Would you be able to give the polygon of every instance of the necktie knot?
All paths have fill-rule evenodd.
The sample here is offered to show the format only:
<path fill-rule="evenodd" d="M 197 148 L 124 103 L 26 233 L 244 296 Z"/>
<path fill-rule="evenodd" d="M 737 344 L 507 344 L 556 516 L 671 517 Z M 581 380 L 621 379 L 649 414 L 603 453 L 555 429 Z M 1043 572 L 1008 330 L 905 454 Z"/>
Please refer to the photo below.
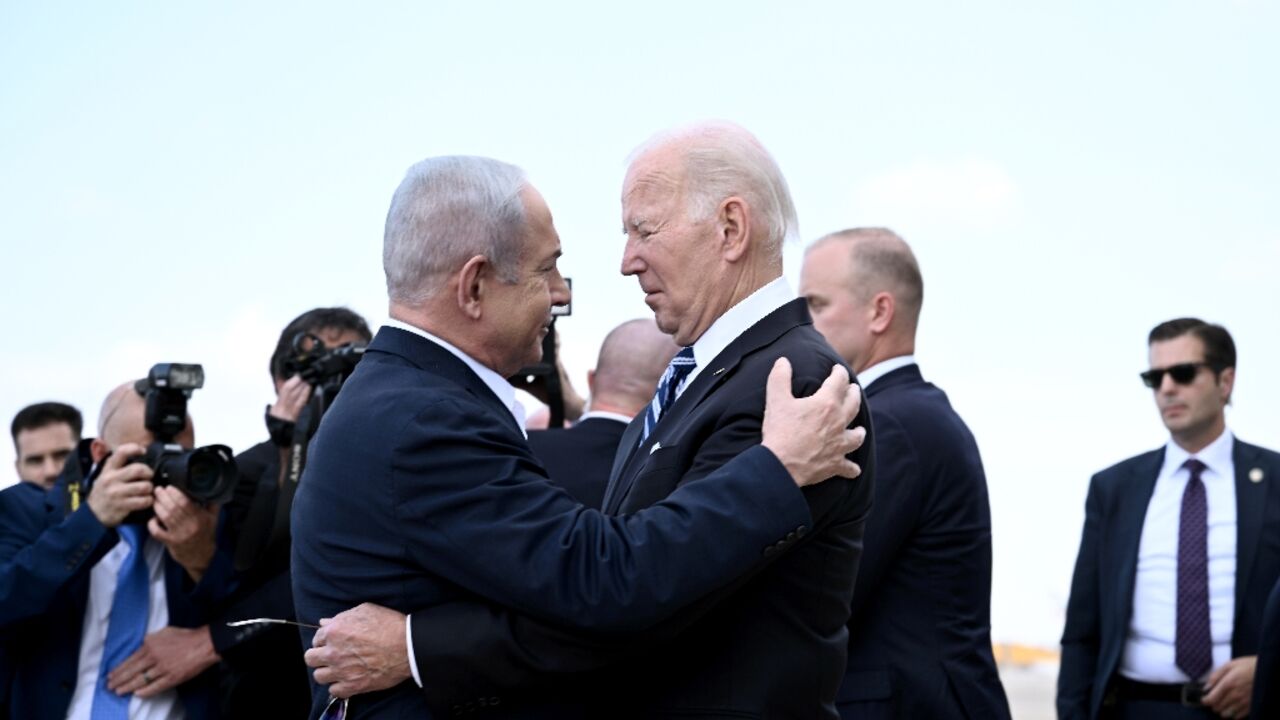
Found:
<path fill-rule="evenodd" d="M 1188 470 L 1193 481 L 1201 478 L 1203 471 L 1207 469 L 1207 466 L 1201 461 L 1195 458 L 1190 458 L 1183 463 L 1182 467 Z"/>
<path fill-rule="evenodd" d="M 653 399 L 646 410 L 640 441 L 643 444 L 661 418 L 675 402 L 680 387 L 697 366 L 692 347 L 684 347 L 673 357 L 659 382 Z"/>

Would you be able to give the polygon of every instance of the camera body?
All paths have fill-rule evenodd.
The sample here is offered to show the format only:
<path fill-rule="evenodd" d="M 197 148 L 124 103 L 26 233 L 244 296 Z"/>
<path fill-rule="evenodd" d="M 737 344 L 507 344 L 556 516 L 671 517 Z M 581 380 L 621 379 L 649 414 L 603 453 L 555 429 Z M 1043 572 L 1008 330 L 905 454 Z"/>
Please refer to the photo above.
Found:
<path fill-rule="evenodd" d="M 367 347 L 364 343 L 349 343 L 334 347 L 327 347 L 320 338 L 311 333 L 303 332 L 295 336 L 292 342 L 292 354 L 284 361 L 283 368 L 286 377 L 294 375 L 300 376 L 315 388 L 323 388 L 327 397 L 331 399 L 354 370 Z"/>
<path fill-rule="evenodd" d="M 193 391 L 204 385 L 204 371 L 200 364 L 159 363 L 152 367 L 146 378 L 135 383 L 134 389 L 145 399 L 145 426 L 156 438 L 146 449 L 145 453 L 131 461 L 147 464 L 155 472 L 152 481 L 155 486 L 174 486 L 196 501 L 205 504 L 221 503 L 231 499 L 239 476 L 231 449 L 224 445 L 211 445 L 189 450 L 172 441 L 186 427 L 187 403 Z M 149 512 L 132 514 L 125 522 L 143 522 L 150 516 Z"/>

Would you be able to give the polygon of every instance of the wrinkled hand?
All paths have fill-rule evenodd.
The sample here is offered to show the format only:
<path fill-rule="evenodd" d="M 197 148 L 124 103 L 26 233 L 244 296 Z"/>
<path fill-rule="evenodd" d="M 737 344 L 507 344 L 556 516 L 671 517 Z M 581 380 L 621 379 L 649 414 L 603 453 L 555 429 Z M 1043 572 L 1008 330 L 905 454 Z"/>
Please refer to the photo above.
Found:
<path fill-rule="evenodd" d="M 312 389 L 311 385 L 299 375 L 295 375 L 284 381 L 279 390 L 277 400 L 268 410 L 269 414 L 274 417 L 291 422 L 296 422 L 306 404 L 310 400 Z"/>
<path fill-rule="evenodd" d="M 133 693 L 142 698 L 149 698 L 186 682 L 221 660 L 213 646 L 208 627 L 186 628 L 168 626 L 145 637 L 142 647 L 108 673 L 107 682 L 108 689 L 120 695 Z"/>
<path fill-rule="evenodd" d="M 1245 656 L 1233 659 L 1214 670 L 1206 683 L 1206 692 L 1202 698 L 1202 702 L 1216 713 L 1224 718 L 1232 719 L 1245 718 L 1249 713 L 1257 660 L 1256 656 Z"/>
<path fill-rule="evenodd" d="M 312 648 L 305 652 L 305 663 L 315 670 L 314 679 L 318 684 L 329 685 L 329 695 L 340 698 L 390 688 L 412 677 L 408 661 L 408 649 L 406 645 L 406 615 L 368 602 L 329 618 L 320 619 L 321 629 L 316 632 Z"/>
<path fill-rule="evenodd" d="M 105 462 L 102 471 L 94 481 L 86 502 L 92 512 L 105 527 L 116 528 L 130 513 L 150 507 L 153 501 L 152 468 L 140 463 L 129 463 L 130 459 L 145 454 L 145 447 L 135 443 L 127 443 L 118 447 Z"/>
<path fill-rule="evenodd" d="M 216 550 L 215 536 L 218 511 L 216 506 L 204 507 L 194 501 L 183 492 L 171 486 L 157 487 L 154 492 L 154 504 L 155 516 L 148 523 L 148 529 L 151 535 L 165 545 L 171 557 L 185 568 L 194 581 L 199 582 L 211 562 Z"/>
<path fill-rule="evenodd" d="M 845 456 L 862 446 L 866 433 L 865 428 L 858 427 L 851 430 L 846 427 L 857 415 L 861 406 L 861 388 L 850 383 L 848 372 L 839 365 L 834 366 L 830 375 L 813 395 L 807 398 L 795 398 L 792 394 L 792 368 L 787 358 L 779 358 L 770 372 L 766 390 L 766 403 L 762 428 L 762 444 L 774 453 L 801 487 L 821 482 L 832 476 L 855 478 L 861 473 L 861 468 Z"/>

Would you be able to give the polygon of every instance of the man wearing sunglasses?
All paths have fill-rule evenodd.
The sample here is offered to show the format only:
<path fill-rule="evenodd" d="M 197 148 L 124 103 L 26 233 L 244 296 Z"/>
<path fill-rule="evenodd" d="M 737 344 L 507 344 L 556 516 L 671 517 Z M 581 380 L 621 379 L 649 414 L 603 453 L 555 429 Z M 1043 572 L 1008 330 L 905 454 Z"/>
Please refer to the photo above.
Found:
<path fill-rule="evenodd" d="M 1270 590 L 1280 575 L 1280 489 L 1270 487 L 1280 479 L 1280 454 L 1236 440 L 1225 424 L 1225 407 L 1230 401 L 1235 379 L 1236 351 L 1230 335 L 1223 327 L 1188 317 L 1159 324 L 1149 334 L 1150 370 L 1140 373 L 1171 436 L 1167 446 L 1124 461 L 1093 476 L 1086 504 L 1086 519 L 1067 609 L 1057 699 L 1059 718 L 1240 718 L 1248 715 L 1263 611 Z"/>

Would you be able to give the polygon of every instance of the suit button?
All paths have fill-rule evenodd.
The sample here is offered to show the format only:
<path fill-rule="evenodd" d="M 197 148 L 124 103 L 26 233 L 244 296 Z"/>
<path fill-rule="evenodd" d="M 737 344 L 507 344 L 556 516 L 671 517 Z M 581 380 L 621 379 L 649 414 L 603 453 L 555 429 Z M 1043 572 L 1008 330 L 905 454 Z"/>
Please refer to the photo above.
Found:
<path fill-rule="evenodd" d="M 803 525 L 799 525 L 795 531 L 796 537 L 801 538 L 807 533 L 807 527 Z"/>
<path fill-rule="evenodd" d="M 496 706 L 500 704 L 501 700 L 498 696 L 494 696 L 489 698 L 489 706 Z"/>
<path fill-rule="evenodd" d="M 797 535 L 794 530 L 787 535 L 785 539 L 788 543 L 793 542 L 797 539 Z"/>
<path fill-rule="evenodd" d="M 764 557 L 769 557 L 773 555 L 777 552 L 777 548 L 771 545 L 764 548 L 763 553 Z"/>

